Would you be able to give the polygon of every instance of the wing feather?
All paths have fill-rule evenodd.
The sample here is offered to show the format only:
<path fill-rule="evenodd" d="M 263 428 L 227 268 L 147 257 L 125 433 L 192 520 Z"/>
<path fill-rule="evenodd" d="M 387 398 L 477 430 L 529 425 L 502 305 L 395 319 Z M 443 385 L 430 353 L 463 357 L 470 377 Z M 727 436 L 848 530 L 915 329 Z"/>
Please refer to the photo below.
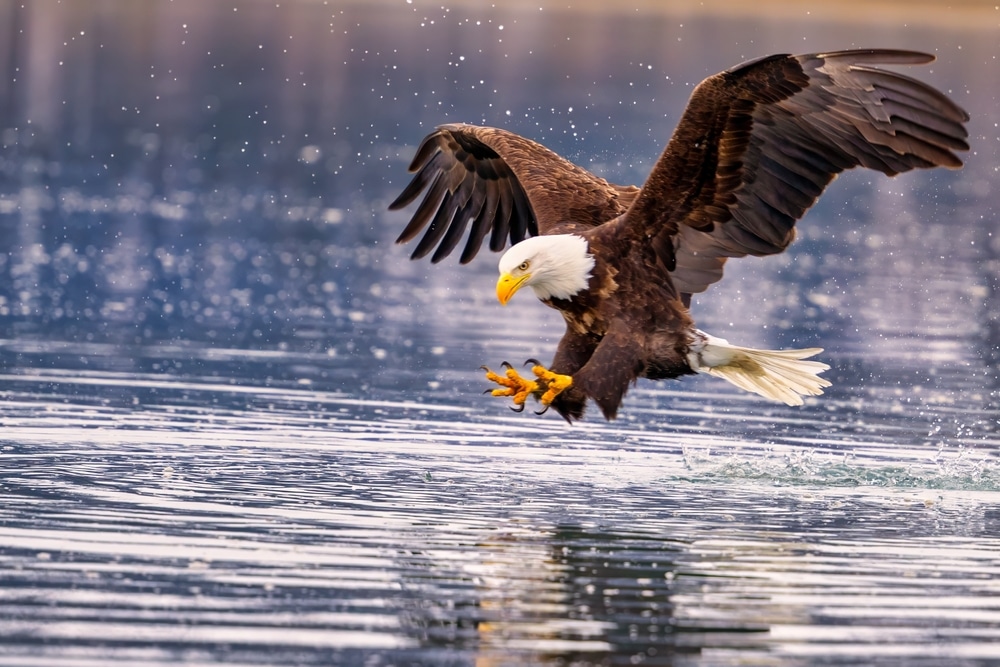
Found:
<path fill-rule="evenodd" d="M 468 191 L 467 202 L 457 209 L 447 232 L 441 240 L 432 258 L 432 263 L 437 263 L 450 254 L 460 242 L 470 220 L 477 220 L 485 202 L 486 196 L 486 189 L 482 187 L 476 187 L 476 181 L 471 179 L 467 178 L 459 188 L 459 192 Z"/>
<path fill-rule="evenodd" d="M 484 186 L 485 194 L 485 201 L 479 213 L 473 222 L 466 246 L 461 256 L 460 263 L 465 264 L 472 260 L 493 226 L 497 214 L 500 197 L 500 188 L 496 179 L 487 179 Z"/>
<path fill-rule="evenodd" d="M 434 216 L 441 205 L 447 190 L 443 187 L 438 187 L 438 183 L 442 178 L 441 172 L 437 172 L 431 177 L 422 173 L 417 175 L 421 182 L 421 190 L 426 182 L 430 183 L 427 193 L 408 224 L 398 238 L 396 242 L 407 242 L 415 238 Z"/>
<path fill-rule="evenodd" d="M 412 259 L 419 259 L 427 255 L 441 239 L 453 219 L 458 206 L 454 203 L 455 197 L 452 193 L 445 191 L 441 203 L 425 233 L 418 243 L 411 256 Z"/>
<path fill-rule="evenodd" d="M 513 211 L 513 197 L 511 193 L 512 183 L 506 179 L 498 180 L 499 195 L 497 215 L 494 219 L 491 237 L 489 245 L 491 251 L 498 252 L 506 246 L 506 234 Z M 512 244 L 522 240 L 511 237 Z"/>
<path fill-rule="evenodd" d="M 393 210 L 402 208 L 412 203 L 429 182 L 435 180 L 439 174 L 437 167 L 443 167 L 444 163 L 433 135 L 428 135 L 420 144 L 408 169 L 411 173 L 416 172 L 415 176 L 402 192 L 388 207 Z M 428 167 L 428 163 L 437 160 L 437 164 Z"/>
<path fill-rule="evenodd" d="M 405 243 L 422 236 L 411 256 L 416 259 L 432 252 L 432 262 L 443 260 L 467 238 L 459 261 L 469 263 L 484 243 L 496 252 L 531 235 L 590 228 L 628 213 L 621 227 L 651 239 L 665 266 L 672 267 L 675 286 L 687 298 L 720 279 L 726 258 L 782 252 L 793 239 L 795 222 L 807 211 L 839 172 L 861 165 L 891 175 L 917 168 L 962 166 L 956 152 L 967 150 L 967 113 L 939 91 L 915 79 L 879 67 L 931 63 L 933 55 L 899 50 L 852 50 L 800 56 L 775 55 L 747 63 L 707 79 L 696 88 L 675 133 L 641 190 L 608 183 L 534 142 L 504 130 L 459 124 L 441 126 L 422 140 L 409 167 L 415 176 L 390 206 L 394 211 L 424 197 L 396 242 Z"/>
<path fill-rule="evenodd" d="M 454 124 L 440 127 L 423 139 L 410 165 L 414 177 L 389 207 L 392 211 L 409 206 L 424 192 L 424 198 L 397 240 L 400 244 L 411 241 L 424 233 L 410 257 L 417 259 L 434 251 L 431 262 L 439 262 L 459 246 L 471 221 L 471 227 L 459 262 L 466 263 L 473 259 L 489 235 L 489 249 L 498 251 L 531 235 L 548 233 L 566 223 L 595 227 L 624 213 L 639 189 L 613 185 L 564 159 L 537 143 L 501 129 Z"/>
<path fill-rule="evenodd" d="M 917 80 L 877 66 L 931 63 L 933 55 L 898 50 L 854 50 L 799 56 L 778 55 L 759 59 L 706 79 L 695 89 L 681 122 L 628 213 L 625 227 L 650 238 L 673 234 L 674 285 L 687 299 L 721 278 L 726 258 L 748 255 L 781 253 L 794 238 L 794 225 L 840 171 L 860 166 L 892 175 L 917 168 L 962 166 L 956 151 L 968 151 L 967 113 L 941 92 Z"/>

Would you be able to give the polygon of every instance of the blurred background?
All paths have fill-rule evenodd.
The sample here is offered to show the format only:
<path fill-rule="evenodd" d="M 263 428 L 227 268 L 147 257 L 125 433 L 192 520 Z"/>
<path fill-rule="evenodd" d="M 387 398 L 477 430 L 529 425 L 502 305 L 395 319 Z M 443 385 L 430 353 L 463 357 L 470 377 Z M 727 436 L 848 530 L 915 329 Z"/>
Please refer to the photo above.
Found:
<path fill-rule="evenodd" d="M 390 247 L 406 213 L 387 215 L 385 205 L 407 182 L 406 166 L 419 139 L 439 123 L 459 121 L 503 126 L 537 140 L 614 182 L 641 184 L 679 117 L 692 86 L 714 72 L 763 54 L 878 46 L 931 50 L 939 61 L 910 72 L 939 86 L 972 111 L 973 150 L 962 173 L 922 173 L 891 180 L 849 173 L 802 228 L 802 236 L 831 250 L 830 262 L 855 262 L 849 275 L 833 276 L 817 296 L 827 316 L 851 318 L 874 303 L 873 325 L 906 329 L 914 309 L 947 309 L 943 316 L 954 322 L 953 304 L 926 297 L 922 283 L 951 270 L 938 251 L 984 260 L 994 249 L 982 227 L 992 219 L 991 194 L 998 136 L 991 112 L 995 101 L 997 10 L 987 3 L 753 3 L 582 3 L 569 8 L 520 1 L 493 8 L 477 3 L 262 1 L 224 2 L 99 0 L 75 3 L 39 0 L 30 3 L 0 2 L 0 127 L 0 223 L 5 231 L 0 260 L 0 330 L 6 338 L 32 336 L 129 342 L 186 339 L 269 346 L 307 339 L 302 345 L 337 345 L 326 333 L 350 334 L 358 318 L 376 318 L 384 300 L 370 300 L 372 287 L 388 276 L 405 276 L 417 290 L 492 273 L 494 261 L 485 256 L 470 270 L 455 273 L 452 260 L 431 272 L 426 264 L 406 265 L 406 249 Z M 725 281 L 717 301 L 752 332 L 778 316 L 756 296 L 744 304 L 738 278 Z M 886 267 L 885 227 L 920 223 L 907 233 L 904 266 Z M 964 303 L 984 299 L 988 281 L 981 273 L 953 296 Z M 858 262 L 875 253 L 872 268 L 891 271 L 870 286 Z M 920 254 L 938 234 L 953 246 Z M 778 257 L 762 270 L 777 273 L 793 261 Z M 741 262 L 736 270 L 754 271 L 762 262 Z M 799 270 L 796 281 L 820 280 Z M 883 298 L 903 281 L 896 299 Z M 818 246 L 802 246 L 812 258 Z"/>

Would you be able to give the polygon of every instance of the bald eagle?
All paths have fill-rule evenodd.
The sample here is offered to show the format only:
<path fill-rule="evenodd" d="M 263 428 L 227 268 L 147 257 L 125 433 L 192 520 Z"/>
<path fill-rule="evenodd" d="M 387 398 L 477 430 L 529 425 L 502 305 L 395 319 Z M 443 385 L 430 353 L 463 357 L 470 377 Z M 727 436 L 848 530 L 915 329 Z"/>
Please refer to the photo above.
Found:
<path fill-rule="evenodd" d="M 427 191 L 397 243 L 410 242 L 426 229 L 411 256 L 415 260 L 432 252 L 436 264 L 457 248 L 471 223 L 460 261 L 471 262 L 488 235 L 490 250 L 502 251 L 508 238 L 513 246 L 500 258 L 497 296 L 502 305 L 525 286 L 563 315 L 567 329 L 548 368 L 531 359 L 533 377 L 524 377 L 508 364 L 503 375 L 486 369 L 487 379 L 500 385 L 492 395 L 512 397 L 517 411 L 533 395 L 546 410 L 550 405 L 569 422 L 582 417 L 589 398 L 613 420 L 629 387 L 640 377 L 656 380 L 709 372 L 764 397 L 797 406 L 830 384 L 818 375 L 830 367 L 808 359 L 822 349 L 760 350 L 736 346 L 698 330 L 689 311 L 691 297 L 721 279 L 727 258 L 779 254 L 793 241 L 797 221 L 840 171 L 861 166 L 892 176 L 915 168 L 962 167 L 955 151 L 967 151 L 967 113 L 936 88 L 878 66 L 931 63 L 933 55 L 881 48 L 803 55 L 774 55 L 751 61 L 706 79 L 695 88 L 676 130 L 642 187 L 613 185 L 530 140 L 501 129 L 460 124 L 442 125 L 422 141 L 410 166 L 414 178 L 389 208 L 405 208 Z"/>

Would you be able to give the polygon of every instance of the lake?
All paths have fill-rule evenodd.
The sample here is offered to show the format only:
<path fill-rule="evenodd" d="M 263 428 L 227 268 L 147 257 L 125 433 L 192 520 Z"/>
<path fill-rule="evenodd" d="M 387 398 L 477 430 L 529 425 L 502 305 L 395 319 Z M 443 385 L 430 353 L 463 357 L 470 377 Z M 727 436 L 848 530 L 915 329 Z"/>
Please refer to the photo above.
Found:
<path fill-rule="evenodd" d="M 190 665 L 647 665 L 692 666 L 909 665 L 1000 666 L 1000 244 L 996 213 L 1000 14 L 972 2 L 944 10 L 890 3 L 825 7 L 816 3 L 661 7 L 646 1 L 612 7 L 424 2 L 113 0 L 85 3 L 0 0 L 0 482 L 0 665 L 59 667 Z M 613 182 L 642 184 L 698 80 L 754 56 L 854 47 L 916 48 L 937 54 L 937 63 L 907 71 L 949 93 L 972 114 L 966 167 L 888 177 L 870 171 L 843 174 L 799 225 L 799 238 L 783 256 L 731 261 L 724 280 L 694 300 L 693 314 L 705 331 L 758 347 L 822 347 L 832 387 L 800 408 L 772 404 L 710 377 L 636 385 L 613 423 L 592 414 L 571 427 L 554 415 L 516 414 L 490 395 L 479 366 L 551 358 L 563 328 L 560 316 L 524 294 L 503 309 L 495 299 L 496 258 L 484 250 L 473 264 L 409 262 L 411 248 L 392 243 L 413 210 L 388 213 L 419 140 L 437 124 L 462 121 L 505 127 L 537 140 Z"/>

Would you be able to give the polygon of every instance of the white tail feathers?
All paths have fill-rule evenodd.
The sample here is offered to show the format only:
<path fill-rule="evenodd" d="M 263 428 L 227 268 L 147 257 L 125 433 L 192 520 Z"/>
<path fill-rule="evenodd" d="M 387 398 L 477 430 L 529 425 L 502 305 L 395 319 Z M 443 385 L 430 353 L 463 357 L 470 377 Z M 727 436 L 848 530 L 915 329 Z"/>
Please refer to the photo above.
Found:
<path fill-rule="evenodd" d="M 823 394 L 822 389 L 831 385 L 829 381 L 817 375 L 831 368 L 825 363 L 804 360 L 821 352 L 821 348 L 778 350 L 761 350 L 731 345 L 725 340 L 697 331 L 689 349 L 687 358 L 692 370 L 722 378 L 747 391 L 793 406 L 803 404 L 802 396 L 813 396 Z"/>

